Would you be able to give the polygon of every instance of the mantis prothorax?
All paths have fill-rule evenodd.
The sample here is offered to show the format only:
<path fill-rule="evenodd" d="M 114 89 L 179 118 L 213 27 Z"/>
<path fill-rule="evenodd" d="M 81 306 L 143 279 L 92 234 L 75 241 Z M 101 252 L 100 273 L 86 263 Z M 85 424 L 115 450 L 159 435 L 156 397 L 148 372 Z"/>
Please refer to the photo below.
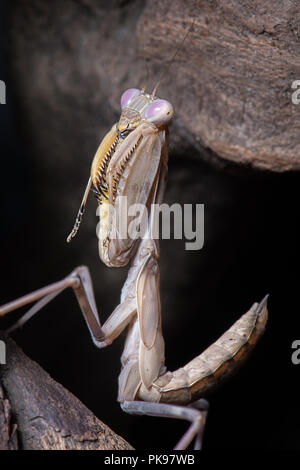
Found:
<path fill-rule="evenodd" d="M 107 266 L 124 266 L 132 261 L 121 295 L 120 303 L 101 327 L 88 267 L 78 267 L 66 278 L 14 301 L 0 308 L 0 316 L 31 302 L 37 302 L 10 330 L 22 325 L 64 289 L 72 286 L 95 344 L 99 348 L 107 347 L 127 326 L 128 330 L 124 351 L 121 358 L 122 367 L 119 379 L 118 399 L 123 410 L 129 413 L 170 417 L 188 420 L 192 423 L 175 448 L 184 449 L 195 439 L 194 449 L 200 449 L 207 411 L 207 402 L 201 398 L 242 363 L 263 333 L 267 319 L 266 297 L 260 304 L 255 303 L 230 329 L 205 351 L 183 367 L 173 372 L 167 371 L 164 362 L 164 342 L 162 334 L 158 259 L 159 255 L 159 243 L 152 238 L 152 205 L 162 203 L 167 179 L 168 149 L 168 123 L 173 115 L 173 108 L 170 103 L 155 96 L 156 88 L 150 95 L 143 89 L 130 89 L 124 92 L 121 99 L 122 110 L 119 122 L 114 125 L 102 141 L 93 160 L 90 177 L 74 227 L 67 241 L 70 241 L 78 230 L 89 191 L 93 188 L 99 203 L 100 219 L 99 256 Z M 126 196 L 129 204 L 142 204 L 148 208 L 150 213 L 147 225 L 147 236 L 142 239 L 118 238 L 116 218 L 120 217 L 120 196 Z"/>

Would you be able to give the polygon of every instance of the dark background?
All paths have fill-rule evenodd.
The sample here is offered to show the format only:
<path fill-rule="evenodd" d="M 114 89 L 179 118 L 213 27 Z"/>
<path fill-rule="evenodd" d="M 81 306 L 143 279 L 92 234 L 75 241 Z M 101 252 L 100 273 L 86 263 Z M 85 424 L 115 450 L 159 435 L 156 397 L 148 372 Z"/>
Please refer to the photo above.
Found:
<path fill-rule="evenodd" d="M 180 367 L 211 344 L 253 303 L 269 293 L 269 320 L 265 334 L 251 358 L 234 378 L 210 397 L 210 410 L 205 437 L 205 448 L 299 449 L 299 367 L 291 363 L 291 343 L 300 337 L 299 304 L 299 173 L 275 174 L 229 165 L 223 168 L 203 162 L 195 151 L 172 146 L 166 203 L 205 203 L 205 246 L 200 252 L 184 251 L 184 241 L 162 241 L 161 246 L 161 291 L 163 311 L 163 329 L 166 342 L 166 363 L 170 370 Z M 95 286 L 98 306 L 103 320 L 117 305 L 121 288 L 126 276 L 126 269 L 109 269 L 101 264 L 97 252 L 95 202 L 91 198 L 83 225 L 77 239 L 68 247 L 64 240 L 72 226 L 88 176 L 91 160 L 102 135 L 117 119 L 117 112 L 106 103 L 113 90 L 113 83 L 96 83 L 87 72 L 79 74 L 75 49 L 63 44 L 64 53 L 69 50 L 69 63 L 60 56 L 60 30 L 65 14 L 63 5 L 56 24 L 54 13 L 39 30 L 32 25 L 32 38 L 26 2 L 10 2 L 10 9 L 6 12 L 1 1 L 1 29 L 0 78 L 7 84 L 7 104 L 0 107 L 1 143 L 1 289 L 0 302 L 3 303 L 63 277 L 77 265 L 86 264 L 90 267 Z M 14 336 L 18 344 L 56 379 L 75 394 L 101 419 L 138 449 L 154 449 L 171 448 L 186 425 L 170 420 L 128 416 L 121 411 L 117 402 L 117 385 L 124 334 L 109 348 L 100 351 L 94 348 L 72 292 L 65 292 Z M 32 66 L 36 52 L 33 43 L 41 53 L 37 60 L 55 57 L 52 74 L 65 79 L 65 67 L 73 65 L 65 83 L 76 82 L 77 94 L 53 87 L 51 96 L 48 87 L 50 78 Z M 92 28 L 96 19 L 84 10 L 77 11 Z M 40 23 L 44 21 L 43 1 L 35 12 Z M 99 67 L 109 66 L 102 62 L 99 50 Z M 18 17 L 18 4 L 24 8 Z M 10 321 L 20 315 L 12 313 Z"/>

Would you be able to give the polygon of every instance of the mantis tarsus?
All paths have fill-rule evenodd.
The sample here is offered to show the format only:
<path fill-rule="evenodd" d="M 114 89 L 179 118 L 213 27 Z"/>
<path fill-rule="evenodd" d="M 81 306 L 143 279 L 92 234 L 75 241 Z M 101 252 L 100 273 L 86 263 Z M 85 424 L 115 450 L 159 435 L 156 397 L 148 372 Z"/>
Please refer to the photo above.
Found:
<path fill-rule="evenodd" d="M 127 326 L 128 330 L 124 351 L 121 358 L 122 367 L 119 379 L 118 399 L 123 410 L 129 413 L 172 417 L 190 421 L 190 426 L 175 448 L 184 449 L 195 439 L 194 449 L 200 449 L 207 411 L 207 402 L 201 398 L 242 363 L 263 333 L 267 318 L 266 298 L 259 304 L 255 304 L 222 336 L 205 351 L 183 367 L 173 372 L 167 371 L 164 362 L 164 342 L 162 334 L 158 259 L 159 255 L 159 244 L 152 236 L 152 208 L 154 203 L 162 203 L 167 177 L 168 151 L 168 131 L 167 124 L 173 115 L 172 104 L 156 97 L 157 86 L 150 95 L 145 90 L 129 89 L 122 95 L 121 102 L 122 113 L 119 122 L 112 127 L 101 143 L 94 158 L 88 183 L 75 224 L 68 241 L 74 237 L 80 224 L 89 192 L 93 188 L 99 203 L 100 220 L 99 254 L 102 261 L 109 266 L 125 266 L 131 261 L 127 279 L 122 290 L 120 303 L 101 327 L 94 296 L 91 278 L 87 267 L 78 267 L 66 278 L 14 301 L 0 308 L 0 316 L 32 302 L 37 302 L 10 330 L 20 326 L 66 288 L 73 287 L 95 345 L 100 348 L 107 347 Z M 145 236 L 141 239 L 119 238 L 116 226 L 121 213 L 120 201 L 122 195 L 127 197 L 129 206 L 137 203 L 146 206 L 150 212 Z"/>

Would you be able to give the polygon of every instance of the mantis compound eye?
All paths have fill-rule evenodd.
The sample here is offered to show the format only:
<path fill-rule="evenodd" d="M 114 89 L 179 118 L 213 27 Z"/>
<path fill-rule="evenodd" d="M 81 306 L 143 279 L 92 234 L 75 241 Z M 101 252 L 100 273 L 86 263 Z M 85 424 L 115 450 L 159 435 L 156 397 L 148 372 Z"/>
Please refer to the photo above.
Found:
<path fill-rule="evenodd" d="M 148 105 L 145 111 L 144 116 L 147 121 L 152 123 L 158 125 L 166 124 L 173 116 L 174 112 L 173 106 L 167 100 L 157 99 Z"/>
<path fill-rule="evenodd" d="M 135 88 L 132 88 L 127 90 L 122 94 L 121 101 L 121 107 L 122 109 L 129 104 L 132 99 L 138 94 L 141 93 L 140 90 L 139 90 Z"/>

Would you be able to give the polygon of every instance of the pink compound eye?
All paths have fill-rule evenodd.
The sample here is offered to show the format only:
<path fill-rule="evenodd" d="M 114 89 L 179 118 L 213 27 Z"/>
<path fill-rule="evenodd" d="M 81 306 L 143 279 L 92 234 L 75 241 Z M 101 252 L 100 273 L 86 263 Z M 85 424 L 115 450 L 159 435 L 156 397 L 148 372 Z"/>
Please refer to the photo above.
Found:
<path fill-rule="evenodd" d="M 149 104 L 146 109 L 144 114 L 144 118 L 149 122 L 156 124 L 164 124 L 168 122 L 173 116 L 174 112 L 173 106 L 167 100 L 158 99 Z"/>
<path fill-rule="evenodd" d="M 122 94 L 121 101 L 121 107 L 122 109 L 129 104 L 132 99 L 138 94 L 140 93 L 140 90 L 133 88 L 127 90 Z"/>

